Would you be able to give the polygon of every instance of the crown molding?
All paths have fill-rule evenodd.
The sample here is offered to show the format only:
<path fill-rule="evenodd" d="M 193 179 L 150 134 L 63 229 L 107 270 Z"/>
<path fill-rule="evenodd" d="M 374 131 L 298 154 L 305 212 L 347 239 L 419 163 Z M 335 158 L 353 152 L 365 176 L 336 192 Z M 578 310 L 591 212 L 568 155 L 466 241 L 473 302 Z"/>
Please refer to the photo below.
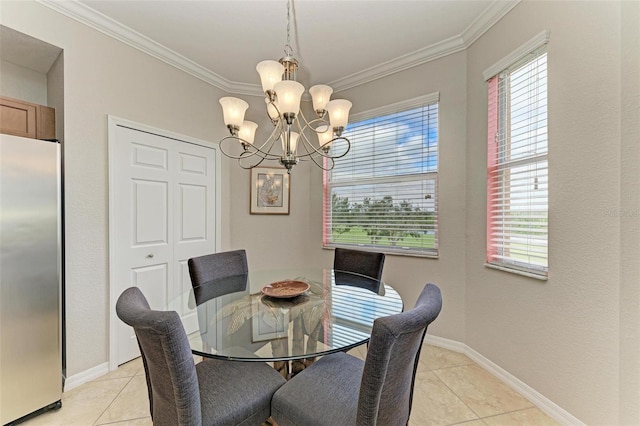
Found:
<path fill-rule="evenodd" d="M 256 96 L 264 96 L 261 88 L 256 85 L 230 81 L 206 68 L 145 36 L 127 27 L 97 11 L 77 1 L 69 1 L 61 2 L 53 0 L 35 0 L 39 3 L 111 37 L 152 56 L 216 87 L 227 92 Z"/>
<path fill-rule="evenodd" d="M 483 76 L 486 81 L 513 65 L 516 62 L 526 55 L 549 42 L 550 34 L 550 30 L 544 30 L 516 49 L 488 68 L 483 72 Z"/>
<path fill-rule="evenodd" d="M 111 37 L 152 56 L 228 93 L 252 96 L 265 96 L 259 85 L 231 81 L 166 47 L 77 1 L 35 0 L 39 3 Z M 461 34 L 380 64 L 329 83 L 337 92 L 361 85 L 466 49 L 522 0 L 495 0 Z"/>
<path fill-rule="evenodd" d="M 416 66 L 465 50 L 520 2 L 522 0 L 494 0 L 461 34 L 407 54 L 343 78 L 334 81 L 328 84 L 337 92 L 367 83 Z"/>
<path fill-rule="evenodd" d="M 427 47 L 371 67 L 365 70 L 334 81 L 328 84 L 337 92 L 367 83 L 422 64 L 463 50 L 465 49 L 464 42 L 460 36 L 455 36 Z"/>
<path fill-rule="evenodd" d="M 465 47 L 466 49 L 470 46 L 520 2 L 522 0 L 496 0 L 486 9 L 465 29 L 461 35 L 464 41 Z"/>

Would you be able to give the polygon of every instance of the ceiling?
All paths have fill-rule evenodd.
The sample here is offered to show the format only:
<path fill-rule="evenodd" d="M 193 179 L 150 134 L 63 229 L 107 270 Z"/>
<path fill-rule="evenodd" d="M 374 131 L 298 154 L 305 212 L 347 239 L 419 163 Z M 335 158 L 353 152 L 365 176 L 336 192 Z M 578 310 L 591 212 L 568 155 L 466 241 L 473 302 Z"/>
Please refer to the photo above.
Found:
<path fill-rule="evenodd" d="M 291 45 L 300 64 L 298 79 L 307 87 L 314 84 L 329 84 L 339 91 L 464 49 L 512 8 L 519 0 L 368 0 L 293 0 L 291 7 Z M 44 4 L 124 41 L 230 92 L 261 95 L 256 65 L 261 60 L 284 57 L 283 49 L 287 39 L 287 2 L 283 0 L 226 0 L 197 1 L 185 0 L 129 0 L 125 1 L 99 0 L 64 1 L 40 0 Z"/>

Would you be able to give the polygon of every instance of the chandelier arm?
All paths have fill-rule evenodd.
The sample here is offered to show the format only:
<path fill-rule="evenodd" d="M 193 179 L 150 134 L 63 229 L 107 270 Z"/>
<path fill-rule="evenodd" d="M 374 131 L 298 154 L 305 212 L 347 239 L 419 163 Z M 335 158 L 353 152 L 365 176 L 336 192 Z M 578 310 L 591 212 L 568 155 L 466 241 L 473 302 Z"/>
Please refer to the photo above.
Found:
<path fill-rule="evenodd" d="M 274 144 L 277 139 L 276 134 L 279 138 L 279 130 L 281 126 L 280 123 L 273 131 L 267 140 L 263 144 L 258 147 L 237 136 L 230 135 L 222 139 L 219 144 L 222 154 L 230 158 L 238 160 L 245 159 L 256 156 L 262 159 L 260 163 L 266 159 L 273 160 L 279 159 L 280 155 L 271 154 L 271 150 Z M 243 145 L 244 151 L 239 155 L 234 155 L 225 150 L 224 145 L 231 140 L 237 141 Z M 266 150 L 263 149 L 267 144 L 270 144 Z"/>
<path fill-rule="evenodd" d="M 315 153 L 315 149 L 308 139 L 304 136 L 301 135 L 299 139 L 302 138 L 302 145 L 306 153 L 307 154 L 302 154 L 298 155 L 299 158 L 303 158 L 307 156 L 311 156 Z M 308 149 L 311 148 L 311 151 Z"/>
<path fill-rule="evenodd" d="M 316 133 L 321 133 L 325 130 L 321 131 L 317 130 L 317 127 L 324 126 L 330 126 L 330 122 L 323 118 L 324 116 L 316 118 L 310 121 L 308 121 L 301 109 L 298 115 L 304 121 L 305 125 L 300 129 L 301 133 L 308 128 L 312 131 Z M 315 128 L 312 126 L 315 122 L 322 123 Z"/>
<path fill-rule="evenodd" d="M 326 155 L 322 152 L 314 147 L 314 146 L 308 139 L 305 134 L 300 133 L 300 137 L 302 138 L 302 144 L 306 152 L 306 154 L 297 155 L 297 158 L 301 161 L 306 161 L 310 160 L 314 162 L 318 167 L 326 171 L 328 171 L 334 168 L 335 162 L 331 156 Z M 327 158 L 330 162 L 330 167 L 328 168 L 324 166 L 324 161 L 318 162 L 319 158 Z M 298 123 L 298 129 L 300 129 L 300 125 Z M 309 147 L 311 150 L 310 152 Z"/>
<path fill-rule="evenodd" d="M 331 164 L 330 167 L 326 168 L 322 168 L 327 171 L 333 170 L 333 169 L 335 166 L 335 160 L 333 158 L 329 158 L 328 160 Z"/>
<path fill-rule="evenodd" d="M 344 157 L 350 150 L 351 145 L 349 140 L 345 137 L 337 137 L 327 142 L 318 148 L 316 148 L 312 145 L 310 143 L 306 142 L 312 150 L 314 152 L 309 152 L 305 145 L 305 150 L 307 150 L 307 154 L 302 154 L 297 157 L 301 158 L 312 157 L 316 154 L 328 159 L 336 159 Z M 343 140 L 347 143 L 347 147 L 345 151 L 339 155 L 331 155 L 324 152 L 324 147 L 330 147 L 333 142 L 338 140 Z"/>
<path fill-rule="evenodd" d="M 248 165 L 248 166 L 243 165 L 242 161 L 244 160 L 248 160 L 249 158 L 254 157 L 256 156 L 255 154 L 251 154 L 251 155 L 239 158 L 238 161 L 239 166 L 244 169 L 247 170 L 257 167 L 267 158 L 261 156 L 257 156 L 260 160 L 257 163 Z"/>
<path fill-rule="evenodd" d="M 314 155 L 309 154 L 308 157 L 320 168 L 326 171 L 329 171 L 333 169 L 335 164 L 334 160 L 330 157 L 322 156 L 325 158 L 327 158 L 330 163 L 330 167 L 324 167 L 323 163 L 318 162 L 318 157 L 312 156 Z"/>
<path fill-rule="evenodd" d="M 271 159 L 269 160 L 280 158 L 278 156 L 271 154 L 267 151 L 266 152 L 259 148 L 240 138 L 236 136 L 228 136 L 219 141 L 220 150 L 222 154 L 229 158 L 238 160 L 243 159 L 249 158 L 253 156 L 256 156 L 263 159 Z M 230 152 L 225 151 L 224 146 L 227 141 L 232 139 L 237 142 L 242 143 L 245 150 L 239 155 L 235 155 L 228 153 Z M 267 143 L 265 142 L 261 148 Z M 270 145 L 273 145 L 274 140 Z M 269 150 L 272 148 L 270 146 Z"/>
<path fill-rule="evenodd" d="M 267 107 L 266 110 L 267 116 L 270 120 L 274 126 L 282 125 L 282 115 L 280 111 L 280 110 L 275 102 L 275 95 L 271 95 L 265 100 L 269 101 L 266 103 Z M 269 106 L 273 107 L 274 108 L 276 113 L 277 113 L 277 118 L 273 119 L 269 113 Z"/>
<path fill-rule="evenodd" d="M 242 163 L 242 159 L 239 159 L 238 162 L 238 164 L 242 169 L 249 170 L 257 166 L 258 165 L 252 165 L 246 166 Z M 259 164 L 264 160 L 262 160 L 257 164 Z"/>
<path fill-rule="evenodd" d="M 330 158 L 335 159 L 341 158 L 345 156 L 350 150 L 351 146 L 351 143 L 349 139 L 345 137 L 341 136 L 333 138 L 331 141 L 326 142 L 322 147 L 328 146 L 332 146 L 328 144 L 333 144 L 334 142 L 339 140 L 343 140 L 346 142 L 347 146 L 344 152 L 339 155 L 334 155 L 330 156 Z"/>
<path fill-rule="evenodd" d="M 282 121 L 278 121 L 271 134 L 263 144 L 259 147 L 253 146 L 253 149 L 260 153 L 261 158 L 272 160 L 279 159 L 280 157 L 279 155 L 271 154 L 271 150 L 275 142 L 280 136 L 283 130 Z M 262 150 L 269 142 L 270 144 L 267 150 Z"/>
<path fill-rule="evenodd" d="M 305 133 L 305 128 L 306 130 L 307 126 L 301 126 L 300 121 L 296 120 L 295 124 L 297 128 L 299 135 L 299 140 L 301 139 L 303 143 L 304 144 L 302 144 L 307 152 L 309 152 L 307 148 L 307 145 L 313 146 L 312 145 L 307 136 Z"/>
<path fill-rule="evenodd" d="M 252 146 L 248 142 L 236 136 L 231 135 L 224 138 L 219 141 L 219 145 L 221 153 L 229 158 L 234 159 L 239 159 L 244 157 L 246 153 L 246 151 L 242 153 L 238 156 L 231 154 L 225 151 L 224 146 L 226 142 L 226 141 L 233 140 L 235 141 L 243 144 L 243 146 Z"/>
<path fill-rule="evenodd" d="M 279 122 L 272 132 L 270 136 L 259 147 L 254 145 L 249 145 L 244 153 L 242 153 L 238 159 L 242 158 L 245 159 L 255 155 L 263 159 L 274 160 L 281 158 L 279 155 L 271 154 L 271 150 L 275 142 L 278 138 L 280 134 L 282 126 L 280 122 Z M 264 147 L 268 145 L 269 145 L 265 151 Z M 250 152 L 250 154 L 246 154 L 245 152 Z"/>
<path fill-rule="evenodd" d="M 314 145 L 308 138 L 304 131 L 306 128 L 310 128 L 307 123 L 303 128 L 297 120 L 296 125 L 300 134 L 299 140 L 302 139 L 302 145 L 307 153 L 305 154 L 296 155 L 300 159 L 306 159 L 307 156 L 313 159 L 313 157 L 315 154 L 326 157 L 326 155 L 314 146 Z"/>
<path fill-rule="evenodd" d="M 270 144 L 266 152 L 266 154 L 262 151 L 261 150 L 261 154 L 262 155 L 258 156 L 264 160 L 279 160 L 280 156 L 279 155 L 271 154 L 271 150 L 277 139 L 272 139 Z"/>

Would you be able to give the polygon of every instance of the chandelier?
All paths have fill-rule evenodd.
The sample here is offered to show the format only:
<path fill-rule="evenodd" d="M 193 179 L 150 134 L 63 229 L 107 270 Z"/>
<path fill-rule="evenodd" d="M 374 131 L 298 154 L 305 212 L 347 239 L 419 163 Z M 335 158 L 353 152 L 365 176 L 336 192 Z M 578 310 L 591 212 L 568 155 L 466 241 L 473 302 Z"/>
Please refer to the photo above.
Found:
<path fill-rule="evenodd" d="M 242 168 L 249 169 L 259 166 L 264 160 L 276 160 L 290 172 L 299 161 L 312 160 L 316 165 L 324 170 L 332 170 L 335 164 L 335 159 L 345 156 L 350 149 L 350 140 L 341 136 L 347 124 L 351 102 L 344 99 L 329 100 L 334 89 L 326 85 L 315 85 L 309 89 L 316 117 L 308 121 L 300 107 L 301 99 L 305 89 L 303 85 L 295 80 L 299 63 L 293 56 L 293 50 L 290 44 L 290 1 L 287 1 L 287 40 L 284 50 L 285 56 L 278 61 L 266 60 L 259 63 L 256 68 L 260 76 L 263 91 L 265 95 L 266 112 L 274 128 L 270 136 L 262 143 L 254 144 L 255 133 L 258 125 L 254 122 L 244 120 L 245 113 L 248 108 L 248 103 L 241 99 L 232 97 L 223 97 L 219 101 L 222 106 L 224 122 L 231 135 L 219 141 L 221 153 L 230 158 L 236 159 Z M 338 153 L 331 145 L 338 140 L 344 140 Z M 232 145 L 238 146 L 238 142 L 241 147 L 239 155 L 231 153 Z M 271 152 L 279 139 L 282 152 L 276 153 Z"/>

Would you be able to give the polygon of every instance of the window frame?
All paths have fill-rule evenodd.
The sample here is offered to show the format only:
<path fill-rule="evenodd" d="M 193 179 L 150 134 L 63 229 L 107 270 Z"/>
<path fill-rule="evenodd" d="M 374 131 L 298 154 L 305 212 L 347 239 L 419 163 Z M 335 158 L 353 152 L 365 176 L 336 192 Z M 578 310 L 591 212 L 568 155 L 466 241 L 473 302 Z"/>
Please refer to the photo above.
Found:
<path fill-rule="evenodd" d="M 485 266 L 542 280 L 547 280 L 549 268 L 548 243 L 549 230 L 548 143 L 548 85 L 545 89 L 546 108 L 544 114 L 546 129 L 544 136 L 547 146 L 543 154 L 537 153 L 500 162 L 500 152 L 511 151 L 512 136 L 510 127 L 511 107 L 510 79 L 511 75 L 545 54 L 545 78 L 548 82 L 548 64 L 547 45 L 549 38 L 549 31 L 543 31 L 484 72 L 484 76 L 488 83 L 487 174 L 486 259 Z M 503 236 L 494 241 L 495 218 L 493 210 L 495 203 L 499 204 L 495 198 L 504 193 L 504 182 L 500 190 L 492 187 L 502 178 L 502 172 L 515 170 L 519 167 L 539 166 L 543 167 L 546 192 L 545 229 L 544 227 L 546 253 L 544 258 L 546 265 L 540 265 L 530 261 L 500 258 L 498 251 L 502 244 L 502 249 L 512 249 L 509 244 L 503 245 Z M 504 213 L 511 213 L 512 209 L 508 208 L 496 217 L 504 223 L 508 223 L 509 218 Z M 530 229 L 525 237 L 529 241 L 538 238 L 538 230 Z M 536 144 L 531 140 L 538 137 L 537 132 L 535 137 L 528 137 L 525 146 L 529 147 Z M 507 86 L 502 86 L 501 79 L 506 77 Z M 527 218 L 532 218 L 535 216 L 530 209 Z M 536 253 L 529 246 L 526 253 Z M 507 240 L 514 231 L 507 231 Z M 537 190 L 538 178 L 536 173 L 535 184 Z M 500 146 L 502 142 L 507 148 Z M 533 192 L 529 189 L 527 194 Z M 539 199 L 534 196 L 528 197 Z"/>
<path fill-rule="evenodd" d="M 335 182 L 330 181 L 331 171 L 323 171 L 323 216 L 322 220 L 323 234 L 323 248 L 332 249 L 337 247 L 380 252 L 387 254 L 422 257 L 438 258 L 438 240 L 438 219 L 439 211 L 438 203 L 439 171 L 440 133 L 439 123 L 440 119 L 439 92 L 435 92 L 430 94 L 391 104 L 352 115 L 349 123 L 357 123 L 371 119 L 380 118 L 390 115 L 436 104 L 438 115 L 436 125 L 437 138 L 435 158 L 437 162 L 435 171 L 409 174 L 402 174 L 382 177 L 341 179 Z M 332 208 L 331 188 L 358 185 L 384 184 L 408 182 L 424 182 L 433 181 L 435 214 L 434 225 L 434 249 L 418 249 L 400 246 L 368 244 L 352 244 L 330 241 L 332 223 L 330 219 Z"/>

